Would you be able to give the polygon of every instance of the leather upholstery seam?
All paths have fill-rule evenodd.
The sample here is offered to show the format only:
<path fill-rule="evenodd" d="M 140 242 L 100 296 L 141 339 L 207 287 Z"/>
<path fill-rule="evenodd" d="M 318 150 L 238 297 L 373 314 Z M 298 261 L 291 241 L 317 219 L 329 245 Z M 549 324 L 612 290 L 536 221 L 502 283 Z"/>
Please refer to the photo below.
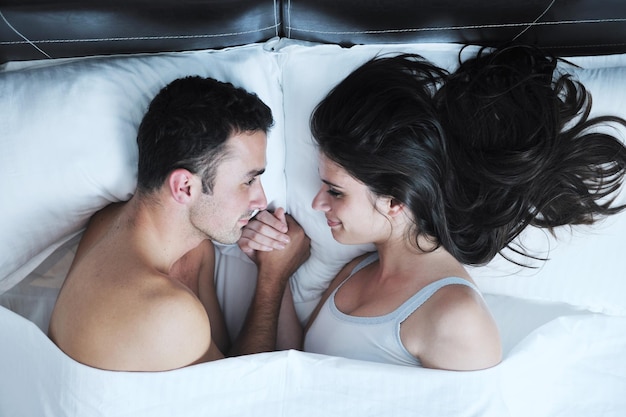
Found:
<path fill-rule="evenodd" d="M 260 33 L 270 30 L 273 30 L 280 25 L 277 24 L 254 30 L 215 34 L 180 35 L 145 36 L 125 37 L 86 38 L 62 39 L 40 39 L 36 40 L 30 39 L 30 42 L 39 44 L 46 43 L 70 43 L 93 42 L 131 41 L 146 40 L 144 41 L 176 39 L 193 39 L 212 38 L 243 35 L 247 34 Z M 6 45 L 27 44 L 27 41 L 0 41 L 0 45 Z"/>
<path fill-rule="evenodd" d="M 349 31 L 324 31 L 309 29 L 300 29 L 289 24 L 285 27 L 291 31 L 308 33 L 329 34 L 339 35 L 348 34 L 376 34 L 416 32 L 440 31 L 451 30 L 486 29 L 513 28 L 528 26 L 553 26 L 560 25 L 583 24 L 614 23 L 622 23 L 626 22 L 626 18 L 610 18 L 606 19 L 592 19 L 534 22 L 495 24 L 470 25 L 433 27 L 373 30 Z"/>

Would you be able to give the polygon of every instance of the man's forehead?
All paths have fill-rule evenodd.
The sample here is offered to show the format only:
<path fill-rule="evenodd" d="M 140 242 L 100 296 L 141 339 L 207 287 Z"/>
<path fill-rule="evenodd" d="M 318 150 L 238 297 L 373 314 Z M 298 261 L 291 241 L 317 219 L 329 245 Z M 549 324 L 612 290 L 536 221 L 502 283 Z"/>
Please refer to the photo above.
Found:
<path fill-rule="evenodd" d="M 253 175 L 261 175 L 256 172 L 264 172 L 266 165 L 266 153 L 267 141 L 266 134 L 260 130 L 253 132 L 244 132 L 235 134 L 230 137 L 226 143 L 226 153 L 225 151 L 223 162 L 232 164 L 236 163 L 245 165 L 247 173 Z"/>
<path fill-rule="evenodd" d="M 243 131 L 245 132 L 234 133 L 227 139 L 226 144 L 227 149 L 242 151 L 243 153 L 252 152 L 265 154 L 267 143 L 267 135 L 262 131 Z"/>

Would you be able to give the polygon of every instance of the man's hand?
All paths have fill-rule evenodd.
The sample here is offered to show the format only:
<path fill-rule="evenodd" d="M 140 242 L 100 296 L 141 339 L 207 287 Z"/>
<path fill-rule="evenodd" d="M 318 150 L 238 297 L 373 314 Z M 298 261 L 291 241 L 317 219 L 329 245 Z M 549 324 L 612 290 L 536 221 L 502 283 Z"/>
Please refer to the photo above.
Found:
<path fill-rule="evenodd" d="M 259 278 L 264 277 L 280 279 L 286 281 L 297 269 L 303 263 L 307 260 L 310 255 L 310 240 L 300 225 L 289 215 L 283 214 L 287 227 L 287 232 L 285 235 L 288 243 L 283 243 L 282 248 L 275 248 L 269 251 L 258 251 L 256 255 L 256 260 L 259 270 Z M 273 239 L 275 244 L 277 239 Z M 284 242 L 285 238 L 280 240 Z"/>
<path fill-rule="evenodd" d="M 257 243 L 259 247 L 272 245 L 259 244 L 260 236 L 268 237 L 267 233 L 271 234 L 270 239 L 276 241 L 275 237 L 284 234 L 273 227 L 269 229 L 260 224 L 250 228 L 253 233 L 248 233 L 244 245 L 245 249 L 240 245 L 245 252 L 252 255 L 258 267 L 258 273 L 256 291 L 244 325 L 231 350 L 229 355 L 237 355 L 271 351 L 276 348 L 278 321 L 281 303 L 288 280 L 302 263 L 306 261 L 310 254 L 310 241 L 299 224 L 290 215 L 285 215 L 284 210 L 280 209 L 274 215 L 270 214 L 282 224 L 286 225 L 288 242 L 282 244 L 282 249 L 273 247 L 269 250 L 253 249 Z M 264 230 L 266 234 L 258 232 Z"/>

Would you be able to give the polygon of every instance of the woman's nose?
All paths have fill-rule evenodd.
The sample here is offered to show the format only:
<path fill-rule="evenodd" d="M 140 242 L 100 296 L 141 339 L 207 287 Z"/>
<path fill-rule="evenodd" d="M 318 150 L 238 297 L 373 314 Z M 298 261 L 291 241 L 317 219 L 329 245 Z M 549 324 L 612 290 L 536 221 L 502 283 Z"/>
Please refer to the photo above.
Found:
<path fill-rule="evenodd" d="M 322 189 L 320 189 L 312 201 L 312 208 L 319 211 L 328 211 L 329 207 L 329 206 L 326 200 L 326 192 Z"/>

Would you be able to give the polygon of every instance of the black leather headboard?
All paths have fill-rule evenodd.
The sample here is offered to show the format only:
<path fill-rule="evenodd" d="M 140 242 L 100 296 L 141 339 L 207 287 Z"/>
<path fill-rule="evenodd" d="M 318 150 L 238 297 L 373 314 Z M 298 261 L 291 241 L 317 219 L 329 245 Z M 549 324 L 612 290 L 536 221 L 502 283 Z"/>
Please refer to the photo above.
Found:
<path fill-rule="evenodd" d="M 347 44 L 390 42 L 457 42 L 493 46 L 514 41 L 539 45 L 553 50 L 560 55 L 587 55 L 626 52 L 626 0 L 395 0 L 391 1 L 379 0 L 292 0 L 286 2 L 284 28 L 287 37 L 323 42 Z"/>
<path fill-rule="evenodd" d="M 30 0 L 0 0 L 0 62 L 18 60 L 126 53 L 136 53 L 220 48 L 264 41 L 279 35 L 281 28 L 280 4 L 270 0 Z"/>
<path fill-rule="evenodd" d="M 277 36 L 312 41 L 350 45 L 362 43 L 453 42 L 492 45 L 513 41 L 536 44 L 551 49 L 559 55 L 587 55 L 626 52 L 626 0 L 310 0 L 66 0 L 60 1 L 38 0 L 0 0 L 0 62 L 61 57 L 219 48 L 264 41 Z"/>

